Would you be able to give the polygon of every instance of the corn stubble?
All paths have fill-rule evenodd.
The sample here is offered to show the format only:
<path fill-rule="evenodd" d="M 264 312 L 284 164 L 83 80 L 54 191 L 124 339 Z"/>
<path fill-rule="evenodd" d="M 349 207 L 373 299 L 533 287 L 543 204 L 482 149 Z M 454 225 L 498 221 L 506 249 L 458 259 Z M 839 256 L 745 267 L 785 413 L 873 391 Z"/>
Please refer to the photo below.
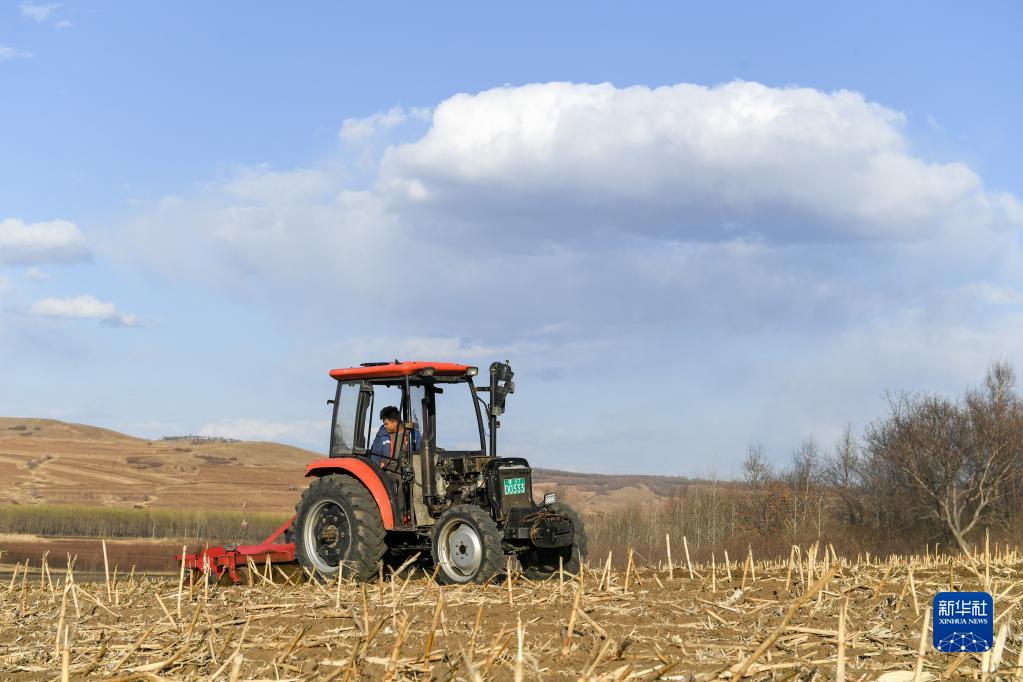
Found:
<path fill-rule="evenodd" d="M 1020 679 L 1023 660 L 1020 632 L 1023 557 L 1016 550 L 982 551 L 973 556 L 923 555 L 840 558 L 828 544 L 793 549 L 785 561 L 758 560 L 751 553 L 739 562 L 654 564 L 631 552 L 624 571 L 597 557 L 578 575 L 560 572 L 549 582 L 532 582 L 519 575 L 488 586 L 441 587 L 410 565 L 382 574 L 371 584 L 310 582 L 277 566 L 250 564 L 242 586 L 210 586 L 202 577 L 139 575 L 115 566 L 94 583 L 76 581 L 73 558 L 58 567 L 47 556 L 35 563 L 2 566 L 0 589 L 0 677 L 22 679 L 202 680 L 275 679 L 310 680 L 541 680 L 888 679 L 921 680 L 941 678 Z M 985 654 L 942 655 L 930 648 L 929 609 L 932 594 L 950 588 L 987 590 L 994 594 L 997 638 L 994 650 Z"/>

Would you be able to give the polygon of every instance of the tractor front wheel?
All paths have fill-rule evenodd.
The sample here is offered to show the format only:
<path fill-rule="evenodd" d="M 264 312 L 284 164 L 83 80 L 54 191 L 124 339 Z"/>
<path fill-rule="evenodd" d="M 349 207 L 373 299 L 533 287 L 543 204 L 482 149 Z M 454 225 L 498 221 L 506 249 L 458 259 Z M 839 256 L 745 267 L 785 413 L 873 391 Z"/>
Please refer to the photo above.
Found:
<path fill-rule="evenodd" d="M 501 542 L 501 534 L 496 523 L 482 508 L 470 505 L 456 505 L 444 512 L 435 524 L 432 546 L 434 560 L 438 566 L 437 576 L 439 581 L 446 584 L 486 583 L 505 571 L 506 561 Z"/>
<path fill-rule="evenodd" d="M 319 579 L 334 579 L 340 571 L 341 577 L 367 581 L 376 574 L 378 563 L 386 550 L 384 527 L 378 507 L 366 488 L 356 480 L 346 475 L 335 474 L 321 477 L 312 483 L 303 494 L 297 507 L 293 530 L 296 558 L 303 567 Z"/>
<path fill-rule="evenodd" d="M 572 521 L 574 528 L 573 544 L 568 547 L 550 549 L 534 547 L 519 555 L 519 560 L 524 576 L 531 580 L 543 580 L 555 576 L 561 567 L 566 571 L 575 575 L 579 574 L 581 562 L 586 557 L 588 540 L 583 522 L 579 514 L 566 504 L 555 503 L 548 506 L 550 512 L 568 517 Z"/>

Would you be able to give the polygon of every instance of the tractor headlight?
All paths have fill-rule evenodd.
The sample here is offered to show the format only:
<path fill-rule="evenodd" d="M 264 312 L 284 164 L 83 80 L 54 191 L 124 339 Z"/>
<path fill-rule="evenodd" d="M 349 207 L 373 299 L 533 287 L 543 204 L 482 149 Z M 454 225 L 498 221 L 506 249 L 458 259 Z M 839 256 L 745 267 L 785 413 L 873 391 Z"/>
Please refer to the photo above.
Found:
<path fill-rule="evenodd" d="M 478 367 L 468 367 L 465 372 L 465 376 L 471 377 L 476 376 L 478 373 Z"/>
<path fill-rule="evenodd" d="M 419 371 L 420 376 L 426 377 L 430 377 L 434 376 L 435 372 L 435 368 L 431 367 L 425 367 Z"/>
<path fill-rule="evenodd" d="M 555 492 L 549 492 L 544 494 L 543 502 L 546 507 L 553 504 L 558 500 Z"/>

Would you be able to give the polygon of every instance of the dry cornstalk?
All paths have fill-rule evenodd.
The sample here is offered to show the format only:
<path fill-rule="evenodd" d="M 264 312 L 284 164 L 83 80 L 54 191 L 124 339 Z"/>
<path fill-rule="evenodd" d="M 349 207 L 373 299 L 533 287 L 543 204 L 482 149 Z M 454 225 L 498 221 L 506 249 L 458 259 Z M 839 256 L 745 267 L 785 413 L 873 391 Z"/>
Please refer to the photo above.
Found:
<path fill-rule="evenodd" d="M 666 543 L 667 554 L 667 558 L 669 574 L 669 579 L 673 580 L 674 577 L 673 572 L 673 563 L 671 553 L 670 535 L 666 533 L 665 537 Z"/>
<path fill-rule="evenodd" d="M 102 539 L 102 548 L 104 563 L 106 586 L 108 597 L 108 603 L 112 602 L 113 598 L 110 581 L 109 567 L 105 539 Z"/>
<path fill-rule="evenodd" d="M 440 621 L 441 614 L 444 604 L 444 594 L 442 588 L 438 593 L 437 599 L 432 622 L 427 638 L 422 657 L 424 661 L 428 662 L 432 648 L 436 630 Z"/>
<path fill-rule="evenodd" d="M 914 610 L 915 615 L 919 616 L 919 606 L 916 592 L 915 583 L 912 564 L 910 564 L 908 570 L 908 575 L 910 588 Z"/>
<path fill-rule="evenodd" d="M 408 633 L 408 628 L 412 625 L 412 621 L 407 617 L 403 617 L 404 619 L 401 624 L 401 627 L 395 635 L 394 640 L 394 646 L 391 650 L 391 656 L 388 662 L 385 677 L 388 679 L 397 679 L 398 675 L 398 656 L 401 652 L 401 644 L 405 641 L 405 637 Z"/>
<path fill-rule="evenodd" d="M 686 558 L 690 579 L 694 579 L 694 574 L 690 557 L 687 539 L 685 535 L 683 537 L 684 547 Z"/>
<path fill-rule="evenodd" d="M 178 588 L 177 595 L 177 615 L 180 620 L 181 616 L 181 607 L 183 586 L 184 582 L 185 560 L 185 555 L 188 547 L 183 545 L 182 549 Z"/>
<path fill-rule="evenodd" d="M 801 605 L 813 597 L 816 593 L 824 588 L 837 571 L 837 566 L 834 566 L 812 586 L 792 603 L 778 626 L 745 661 L 733 667 L 732 671 L 740 678 L 744 676 L 751 665 L 770 648 L 791 620 Z"/>
<path fill-rule="evenodd" d="M 609 551 L 605 566 L 598 584 L 597 590 L 605 589 L 610 591 L 611 561 L 612 563 L 612 551 Z"/>
<path fill-rule="evenodd" d="M 993 648 L 991 650 L 991 657 L 988 672 L 993 673 L 998 672 L 1004 652 L 1004 648 L 1008 634 L 1008 624 L 1003 622 L 996 636 Z"/>
<path fill-rule="evenodd" d="M 930 614 L 929 610 L 925 610 L 924 615 L 924 619 L 921 631 L 914 673 L 913 682 L 920 682 L 922 677 L 924 655 L 927 638 L 927 632 L 930 621 Z"/>
<path fill-rule="evenodd" d="M 483 614 L 484 604 L 481 602 L 477 610 L 476 616 L 469 640 L 468 649 L 470 652 L 475 649 L 476 641 L 479 632 Z"/>
<path fill-rule="evenodd" d="M 564 641 L 562 647 L 562 654 L 565 655 L 569 653 L 571 646 L 571 642 L 583 592 L 583 587 L 581 583 L 577 589 Z"/>
<path fill-rule="evenodd" d="M 523 682 L 524 677 L 523 658 L 524 630 L 521 619 L 521 614 L 517 619 L 517 651 L 514 674 L 514 678 L 515 682 Z"/>
<path fill-rule="evenodd" d="M 509 607 L 514 604 L 513 598 L 512 577 L 512 573 L 511 556 L 509 555 L 507 559 L 506 579 Z"/>
<path fill-rule="evenodd" d="M 64 630 L 63 645 L 61 655 L 62 670 L 61 675 L 61 682 L 69 682 L 70 678 L 70 641 L 69 627 Z"/>
<path fill-rule="evenodd" d="M 837 652 L 836 682 L 845 682 L 845 652 L 846 616 L 848 609 L 849 599 L 848 597 L 844 600 L 839 616 Z"/>
<path fill-rule="evenodd" d="M 624 592 L 629 593 L 630 580 L 632 572 L 633 566 L 633 548 L 630 546 L 628 549 L 628 560 L 625 579 L 624 586 Z"/>
<path fill-rule="evenodd" d="M 62 638 L 66 636 L 64 629 L 64 625 L 68 590 L 70 583 L 65 583 L 59 614 L 59 617 L 54 646 L 54 650 L 55 656 L 59 656 L 62 650 L 61 644 Z"/>

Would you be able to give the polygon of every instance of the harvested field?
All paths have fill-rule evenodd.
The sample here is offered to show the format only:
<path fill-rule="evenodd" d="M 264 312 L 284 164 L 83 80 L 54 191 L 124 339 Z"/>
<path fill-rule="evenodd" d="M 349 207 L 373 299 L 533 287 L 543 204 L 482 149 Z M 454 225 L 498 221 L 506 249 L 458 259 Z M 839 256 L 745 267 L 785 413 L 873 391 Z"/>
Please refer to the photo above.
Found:
<path fill-rule="evenodd" d="M 442 587 L 421 574 L 402 570 L 365 585 L 297 583 L 277 567 L 260 567 L 247 575 L 253 584 L 236 587 L 135 575 L 86 584 L 65 569 L 19 570 L 0 587 L 0 674 L 5 679 L 51 679 L 61 674 L 129 679 L 609 679 L 835 679 L 842 664 L 844 679 L 878 679 L 884 672 L 903 671 L 890 679 L 978 676 L 984 666 L 1004 677 L 1019 673 L 1021 653 L 1019 601 L 1023 598 L 1023 556 L 1012 550 L 972 557 L 922 555 L 846 561 L 827 548 L 793 552 L 789 561 L 722 562 L 612 568 L 610 562 L 589 564 L 580 576 L 533 584 L 519 575 L 491 586 Z M 998 640 L 992 654 L 944 654 L 932 650 L 928 628 L 931 597 L 948 588 L 993 592 Z"/>

